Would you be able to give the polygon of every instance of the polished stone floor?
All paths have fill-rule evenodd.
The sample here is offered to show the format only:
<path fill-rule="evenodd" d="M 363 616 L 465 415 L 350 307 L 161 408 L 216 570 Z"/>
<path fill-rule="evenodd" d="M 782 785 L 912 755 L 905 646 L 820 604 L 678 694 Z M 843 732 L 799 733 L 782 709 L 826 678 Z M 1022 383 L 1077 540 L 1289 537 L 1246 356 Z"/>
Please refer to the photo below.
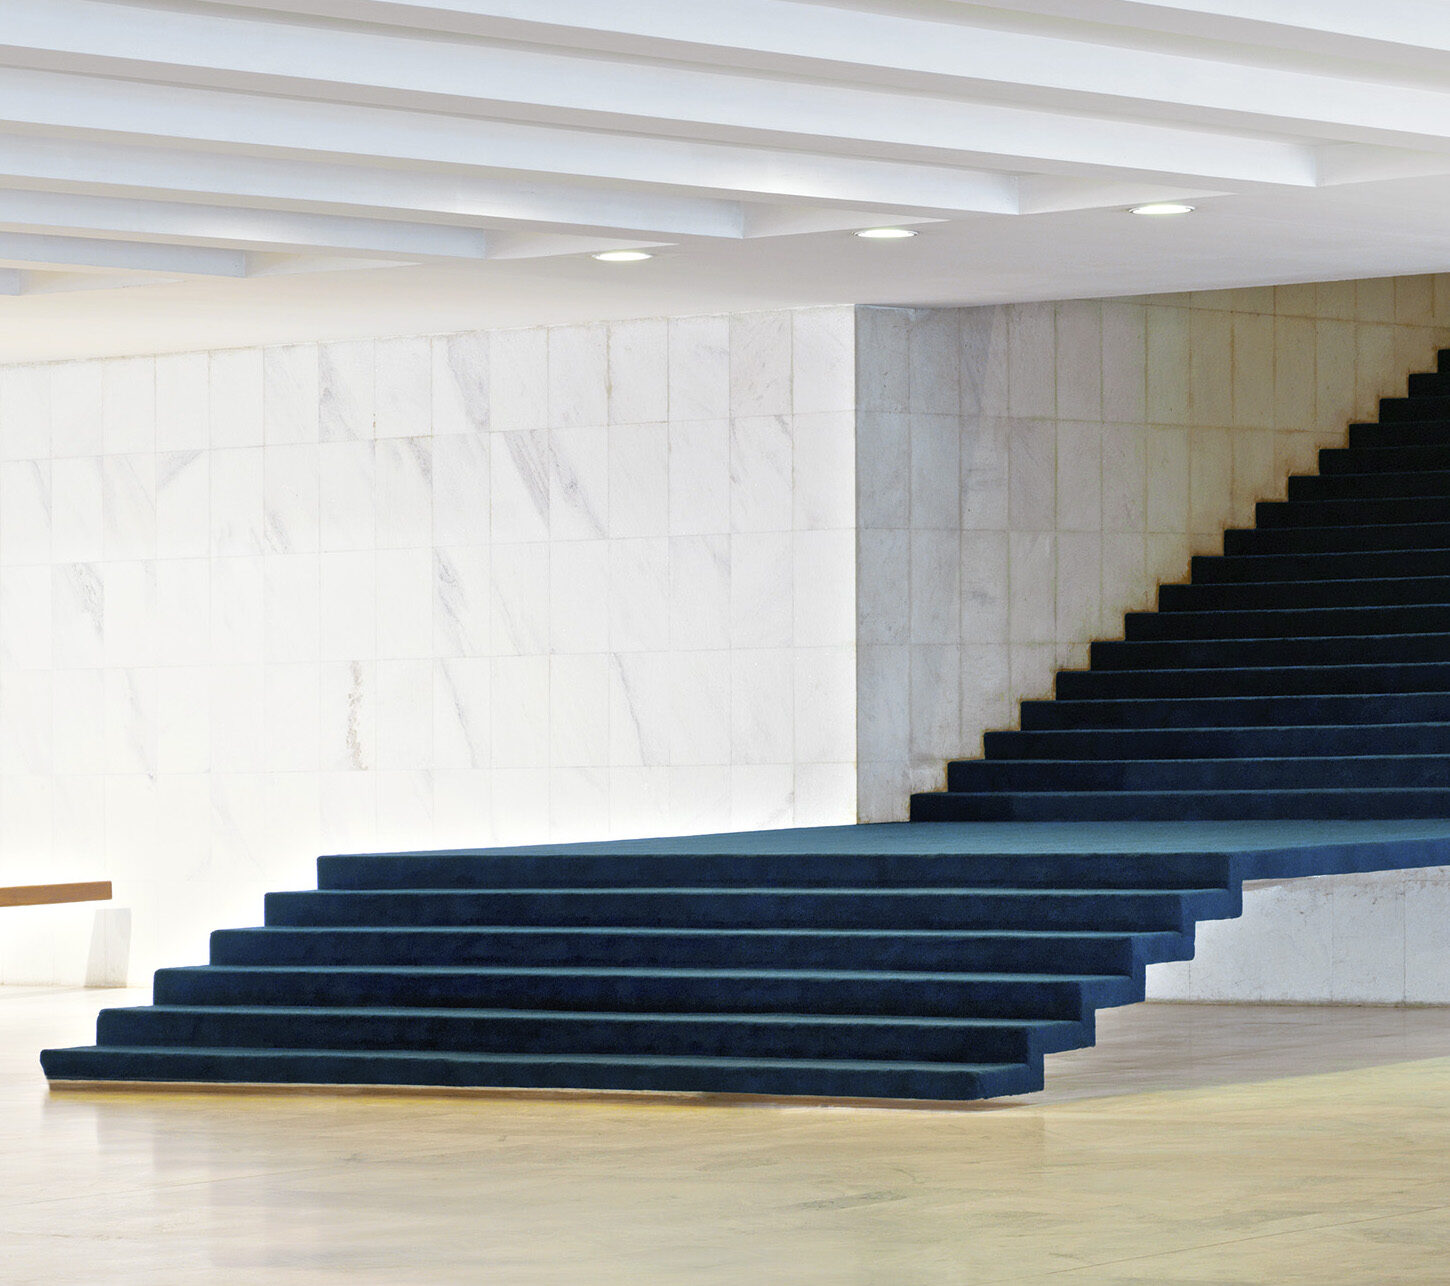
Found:
<path fill-rule="evenodd" d="M 588 1284 L 899 1286 L 981 1283 L 1446 1283 L 1450 1272 L 1450 1010 L 1148 1004 L 1100 1015 L 1099 1048 L 1050 1058 L 1046 1093 L 951 1111 L 628 1100 L 47 1091 L 34 1057 L 40 1046 L 86 1041 L 99 1005 L 144 1002 L 144 993 L 0 989 L 0 1277 L 6 1286 L 351 1283 L 368 1286 Z"/>

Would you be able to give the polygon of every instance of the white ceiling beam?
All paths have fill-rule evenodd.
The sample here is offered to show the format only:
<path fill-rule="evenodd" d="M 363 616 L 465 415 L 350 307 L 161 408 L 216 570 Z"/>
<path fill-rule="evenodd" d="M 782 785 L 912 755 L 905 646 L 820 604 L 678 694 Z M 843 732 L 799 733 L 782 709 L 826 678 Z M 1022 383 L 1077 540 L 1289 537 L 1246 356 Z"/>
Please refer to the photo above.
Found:
<path fill-rule="evenodd" d="M 244 278 L 248 272 L 247 255 L 245 251 L 181 245 L 169 245 L 119 240 L 0 231 L 0 263 L 39 265 L 56 268 L 87 268 L 139 272 Z"/>
<path fill-rule="evenodd" d="M 400 162 L 653 185 L 764 198 L 815 199 L 859 205 L 995 212 L 1015 211 L 1015 189 L 1009 177 L 960 171 L 944 165 L 918 165 L 780 150 L 621 135 L 318 102 L 274 100 L 256 95 L 103 80 L 50 72 L 15 70 L 0 78 L 0 122 L 64 137 L 117 137 L 315 159 L 318 155 L 393 164 Z"/>
<path fill-rule="evenodd" d="M 452 0 L 451 5 L 387 3 L 384 10 L 426 18 L 446 8 L 472 20 L 470 26 L 492 36 L 566 40 L 595 54 L 600 46 L 639 60 L 703 53 L 751 70 L 848 77 L 853 94 L 869 93 L 869 81 L 919 89 L 924 77 L 968 93 L 1003 93 L 1033 105 L 1161 118 L 1166 104 L 1184 121 L 1249 129 L 1330 131 L 1328 137 L 1386 143 L 1450 135 L 1450 92 L 1383 82 L 1342 68 L 1293 69 L 1239 61 L 1219 45 L 1195 55 L 1115 43 L 1107 36 L 1005 30 L 864 11 L 838 11 L 824 22 L 821 6 L 785 0 L 735 0 L 729 5 L 693 6 L 670 0 L 634 0 L 602 6 L 590 0 Z M 498 99 L 504 91 L 499 59 L 527 77 L 530 57 L 552 60 L 539 74 L 575 81 L 556 75 L 569 54 L 482 50 L 475 46 L 432 43 L 428 55 L 441 72 L 425 80 L 408 72 L 415 39 L 362 32 L 309 31 L 293 23 L 256 57 L 228 53 L 215 70 L 300 76 L 306 68 L 325 81 L 335 76 L 314 42 L 352 44 L 332 64 L 364 87 Z M 108 9 L 103 0 L 10 0 L 0 14 L 0 41 L 13 25 L 23 38 L 37 38 L 55 21 L 26 11 L 36 4 L 58 19 L 57 6 L 79 5 L 51 53 L 95 57 L 127 47 L 94 16 Z M 628 92 L 655 77 L 670 77 L 683 95 L 682 76 L 707 77 L 695 99 L 714 99 L 732 77 L 636 63 L 628 66 L 591 58 L 582 75 L 596 102 L 620 109 Z M 207 24 L 206 12 L 184 18 L 194 33 L 167 61 L 192 63 Z M 161 40 L 166 18 L 147 32 L 128 22 L 133 55 Z M 364 2 L 343 6 L 313 1 L 304 8 L 366 17 L 376 7 Z M 258 44 L 267 21 L 244 24 Z M 788 91 L 799 101 L 805 87 L 793 84 Z M 276 7 L 253 4 L 263 14 Z M 1450 31 L 1450 12 L 1440 24 Z"/>
<path fill-rule="evenodd" d="M 666 193 L 644 194 L 534 180 L 526 184 L 457 170 L 444 172 L 228 153 L 0 134 L 0 184 L 57 190 L 104 190 L 156 199 L 223 200 L 325 213 L 349 210 L 379 218 L 409 217 L 438 222 L 454 220 L 539 224 L 699 236 L 741 236 L 741 211 L 736 201 L 706 197 L 679 197 Z"/>
<path fill-rule="evenodd" d="M 497 48 L 232 18 L 115 6 L 94 0 L 8 0 L 0 10 L 0 56 L 15 67 L 42 62 L 89 74 L 143 70 L 154 78 L 247 90 L 298 93 L 334 98 L 345 85 L 348 99 L 415 109 L 436 108 L 502 118 L 520 117 L 562 125 L 641 129 L 728 141 L 786 142 L 907 159 L 992 158 L 1029 167 L 1064 164 L 1230 180 L 1298 185 L 1312 183 L 1312 155 L 1298 143 L 1141 121 L 1112 119 L 803 80 L 791 82 L 669 65 L 619 62 L 515 47 Z"/>
<path fill-rule="evenodd" d="M 365 255 L 478 259 L 486 257 L 485 235 L 481 230 L 427 223 L 408 223 L 231 206 L 215 206 L 69 193 L 0 189 L 0 225 L 14 230 L 51 229 L 146 239 L 187 241 L 205 245 L 233 245 L 248 249 L 338 250 Z"/>

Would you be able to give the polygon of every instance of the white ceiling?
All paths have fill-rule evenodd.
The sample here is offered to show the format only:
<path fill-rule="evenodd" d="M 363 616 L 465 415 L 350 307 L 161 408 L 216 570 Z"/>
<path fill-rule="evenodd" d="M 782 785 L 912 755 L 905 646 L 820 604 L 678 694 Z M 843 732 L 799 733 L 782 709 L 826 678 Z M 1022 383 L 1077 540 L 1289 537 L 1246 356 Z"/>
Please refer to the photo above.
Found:
<path fill-rule="evenodd" d="M 1450 269 L 1450 3 L 1424 0 L 747 0 L 0 0 L 0 361 L 813 303 L 956 303 L 1117 294 Z M 1126 216 L 1128 204 L 1171 196 L 1193 200 L 1194 215 L 1161 222 Z M 850 234 L 879 222 L 918 226 L 912 241 L 872 244 Z M 657 257 L 639 265 L 598 264 L 591 250 L 648 246 Z"/>

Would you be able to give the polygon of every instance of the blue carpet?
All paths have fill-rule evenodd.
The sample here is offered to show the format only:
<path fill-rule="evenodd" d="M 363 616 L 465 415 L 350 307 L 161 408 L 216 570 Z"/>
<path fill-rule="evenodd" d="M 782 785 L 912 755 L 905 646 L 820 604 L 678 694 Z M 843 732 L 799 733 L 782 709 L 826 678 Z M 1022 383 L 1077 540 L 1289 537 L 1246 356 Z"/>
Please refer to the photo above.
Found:
<path fill-rule="evenodd" d="M 214 932 L 209 965 L 158 971 L 153 1006 L 103 1011 L 95 1046 L 43 1051 L 42 1066 L 52 1080 L 360 1084 L 559 1088 L 958 1100 L 1024 1093 L 1042 1087 L 1044 1054 L 1093 1043 L 1096 1009 L 1142 1000 L 1148 963 L 1191 958 L 1197 921 L 1239 915 L 1244 880 L 1450 865 L 1450 373 L 1412 377 L 1410 399 L 1386 399 L 1382 424 L 1352 427 L 1348 447 L 1321 453 L 1321 476 L 1291 479 L 1287 501 L 1260 504 L 1256 528 L 1226 533 L 1224 556 L 1193 559 L 1192 584 L 1162 587 L 1159 612 L 1128 614 L 1123 640 L 1093 643 L 1089 670 L 1058 675 L 1057 700 L 1024 702 L 1020 729 L 987 734 L 983 758 L 948 765 L 945 791 L 914 796 L 912 822 L 514 849 L 321 857 L 316 890 L 269 894 L 263 926 Z"/>

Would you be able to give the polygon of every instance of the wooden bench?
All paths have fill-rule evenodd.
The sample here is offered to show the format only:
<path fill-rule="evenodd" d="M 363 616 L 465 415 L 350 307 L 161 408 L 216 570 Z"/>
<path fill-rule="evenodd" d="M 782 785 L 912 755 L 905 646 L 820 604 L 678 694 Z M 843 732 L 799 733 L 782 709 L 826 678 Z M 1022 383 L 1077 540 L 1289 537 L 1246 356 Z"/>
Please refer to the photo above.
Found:
<path fill-rule="evenodd" d="M 91 881 L 85 882 L 23 886 L 0 887 L 0 907 L 13 906 L 29 906 L 107 900 L 113 897 L 111 881 Z"/>

